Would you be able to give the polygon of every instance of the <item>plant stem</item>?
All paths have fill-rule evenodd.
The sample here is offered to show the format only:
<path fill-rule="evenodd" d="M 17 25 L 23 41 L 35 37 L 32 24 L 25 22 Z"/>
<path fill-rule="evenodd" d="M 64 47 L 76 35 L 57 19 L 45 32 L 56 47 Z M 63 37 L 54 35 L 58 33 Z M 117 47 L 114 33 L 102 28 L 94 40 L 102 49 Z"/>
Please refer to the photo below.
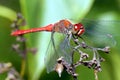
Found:
<path fill-rule="evenodd" d="M 21 70 L 20 73 L 21 77 L 23 77 L 25 73 L 26 62 L 24 57 L 22 60 L 21 66 Z"/>

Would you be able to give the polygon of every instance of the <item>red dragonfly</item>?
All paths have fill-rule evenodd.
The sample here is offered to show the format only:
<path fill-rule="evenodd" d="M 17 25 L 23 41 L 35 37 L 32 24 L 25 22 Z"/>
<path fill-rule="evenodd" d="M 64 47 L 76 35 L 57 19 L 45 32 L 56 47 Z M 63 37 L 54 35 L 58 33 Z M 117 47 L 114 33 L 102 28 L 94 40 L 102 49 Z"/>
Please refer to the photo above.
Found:
<path fill-rule="evenodd" d="M 29 33 L 38 32 L 44 31 L 51 32 L 57 32 L 67 34 L 73 34 L 79 36 L 84 33 L 85 30 L 82 24 L 80 23 L 76 24 L 72 24 L 70 21 L 66 20 L 60 20 L 60 21 L 54 24 L 50 24 L 44 27 L 30 29 L 28 30 L 18 30 L 14 32 L 11 33 L 12 36 L 16 36 Z"/>
<path fill-rule="evenodd" d="M 11 33 L 12 36 L 17 36 L 29 33 L 38 32 L 45 31 L 50 32 L 52 33 L 51 38 L 51 40 L 46 53 L 48 53 L 45 56 L 45 61 L 47 69 L 47 72 L 49 72 L 53 70 L 56 63 L 56 61 L 59 57 L 64 56 L 65 60 L 70 63 L 71 63 L 71 54 L 70 54 L 72 51 L 71 47 L 69 43 L 70 40 L 73 35 L 79 37 L 85 32 L 85 30 L 84 26 L 80 23 L 76 24 L 72 24 L 70 21 L 65 19 L 66 20 L 59 20 L 61 21 L 54 23 L 56 24 L 50 24 L 44 27 L 36 28 L 25 30 L 18 30 Z M 52 35 L 56 32 L 58 32 L 55 34 L 60 33 L 62 33 L 62 36 L 61 35 L 57 35 L 62 37 L 63 37 L 64 34 L 64 37 L 62 42 L 60 42 L 60 47 L 57 41 L 56 42 L 56 37 L 54 40 L 54 36 L 56 35 Z M 52 58 L 53 57 L 55 58 Z"/>

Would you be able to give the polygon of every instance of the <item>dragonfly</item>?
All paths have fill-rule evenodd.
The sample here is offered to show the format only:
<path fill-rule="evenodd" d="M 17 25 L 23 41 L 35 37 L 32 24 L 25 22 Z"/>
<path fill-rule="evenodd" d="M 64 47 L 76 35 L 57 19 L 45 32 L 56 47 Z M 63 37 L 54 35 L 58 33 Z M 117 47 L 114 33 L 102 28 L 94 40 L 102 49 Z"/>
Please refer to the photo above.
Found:
<path fill-rule="evenodd" d="M 75 38 L 81 38 L 81 36 L 85 36 L 83 34 L 86 34 L 86 35 L 91 36 L 91 34 L 97 36 L 97 38 L 95 38 L 100 40 L 103 40 L 103 41 L 98 41 L 97 39 L 96 42 L 100 42 L 102 44 L 102 42 L 106 41 L 106 42 L 110 42 L 108 44 L 110 44 L 111 42 L 115 42 L 113 41 L 114 40 L 111 34 L 107 34 L 107 33 L 103 34 L 104 37 L 101 37 L 101 35 L 99 36 L 99 34 L 97 34 L 97 33 L 101 33 L 102 34 L 102 32 L 101 31 L 107 31 L 103 28 L 103 30 L 101 30 L 101 28 L 100 27 L 105 27 L 103 25 L 99 25 L 99 23 L 96 24 L 99 25 L 100 27 L 96 27 L 96 25 L 92 25 L 97 22 L 96 21 L 94 22 L 93 20 L 92 23 L 91 22 L 86 24 L 86 22 L 85 23 L 84 22 L 83 23 L 81 22 L 81 23 L 76 23 L 76 24 L 73 24 L 72 22 L 66 19 L 61 20 L 53 24 L 49 24 L 50 25 L 44 26 L 44 27 L 39 27 L 39 28 L 32 28 L 32 29 L 28 29 L 28 30 L 17 30 L 11 33 L 12 36 L 19 36 L 19 35 L 27 34 L 27 33 L 33 33 L 33 32 L 42 32 L 42 31 L 51 32 L 51 39 L 50 42 L 46 52 L 46 55 L 45 55 L 45 63 L 46 63 L 46 67 L 47 67 L 47 72 L 50 72 L 54 70 L 54 67 L 55 67 L 56 61 L 60 57 L 63 56 L 65 58 L 65 60 L 70 63 L 72 63 L 72 57 L 71 57 L 71 53 L 73 49 L 73 47 L 75 47 L 75 46 L 73 46 L 73 44 L 71 44 L 72 42 L 71 41 L 73 41 L 74 44 L 74 40 Z M 89 28 L 89 27 L 86 27 L 86 29 L 85 29 L 85 26 L 88 26 L 87 24 L 91 25 L 90 28 L 94 29 L 90 31 L 87 31 L 87 28 Z M 93 44 L 95 39 L 91 40 L 91 41 L 93 41 Z M 95 30 L 101 30 L 100 32 Z M 109 41 L 106 41 L 107 38 Z M 56 39 L 58 39 L 59 40 L 59 42 Z M 95 26 L 94 28 L 93 26 Z M 98 38 L 98 37 L 100 37 L 100 38 Z M 59 39 L 61 39 L 60 41 Z M 105 39 L 104 41 L 103 39 Z M 61 37 L 63 37 L 61 38 Z M 83 24 L 84 24 L 84 25 Z M 92 26 L 92 27 L 91 27 Z M 99 28 L 100 28 L 100 29 Z M 90 29 L 89 30 L 90 30 Z M 96 31 L 96 32 L 95 32 Z M 97 33 L 96 33 L 97 32 Z M 83 39 L 82 39 L 83 40 Z M 110 41 L 111 40 L 111 41 Z M 72 46 L 72 47 L 71 46 Z"/>
<path fill-rule="evenodd" d="M 85 30 L 82 24 L 80 23 L 76 24 L 72 24 L 70 21 L 66 20 L 60 20 L 60 21 L 54 24 L 50 24 L 44 27 L 30 29 L 28 30 L 18 30 L 11 33 L 12 36 L 16 36 L 25 34 L 29 33 L 38 32 L 44 31 L 51 32 L 57 32 L 65 34 L 73 34 L 77 36 L 79 36 L 84 33 Z"/>
<path fill-rule="evenodd" d="M 47 67 L 48 70 L 46 71 L 48 72 L 52 71 L 57 59 L 62 56 L 64 56 L 66 60 L 67 61 L 71 63 L 71 56 L 70 54 L 72 49 L 71 48 L 70 43 L 69 45 L 70 40 L 73 36 L 80 37 L 85 31 L 85 29 L 83 25 L 81 24 L 83 23 L 72 24 L 69 20 L 65 19 L 63 20 L 61 20 L 57 22 L 54 24 L 50 24 L 46 26 L 37 28 L 34 28 L 26 30 L 17 30 L 11 33 L 12 36 L 17 36 L 29 33 L 38 32 L 47 31 L 45 32 L 49 32 L 53 33 L 51 35 L 51 41 L 50 41 L 45 57 L 46 55 L 45 59 L 45 63 L 48 64 Z M 61 44 L 59 47 L 59 45 L 57 41 L 56 42 L 56 38 L 53 38 L 56 36 L 63 37 L 63 41 L 62 39 L 60 43 Z M 62 33 L 61 35 L 56 33 Z M 51 57 L 54 57 L 54 59 L 51 59 Z M 56 46 L 57 44 L 58 46 L 58 47 Z M 60 49 L 59 50 L 59 51 L 56 50 Z M 53 34 L 55 33 L 56 35 Z"/>

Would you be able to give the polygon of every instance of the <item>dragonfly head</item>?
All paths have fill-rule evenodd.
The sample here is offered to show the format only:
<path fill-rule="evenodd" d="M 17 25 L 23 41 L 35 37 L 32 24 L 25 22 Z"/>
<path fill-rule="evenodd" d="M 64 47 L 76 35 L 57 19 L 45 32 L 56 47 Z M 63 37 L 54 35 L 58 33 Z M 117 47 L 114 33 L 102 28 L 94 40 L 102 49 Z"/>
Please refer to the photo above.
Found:
<path fill-rule="evenodd" d="M 80 23 L 76 23 L 78 24 L 74 24 L 74 26 L 73 33 L 78 36 L 82 35 L 85 31 L 85 30 L 84 26 Z"/>

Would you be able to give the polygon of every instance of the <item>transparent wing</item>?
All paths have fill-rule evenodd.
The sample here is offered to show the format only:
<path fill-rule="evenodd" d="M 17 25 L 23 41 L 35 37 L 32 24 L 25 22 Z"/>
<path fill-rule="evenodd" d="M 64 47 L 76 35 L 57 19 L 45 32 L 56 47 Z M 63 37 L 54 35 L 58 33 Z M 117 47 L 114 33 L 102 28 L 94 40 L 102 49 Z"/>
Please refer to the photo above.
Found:
<path fill-rule="evenodd" d="M 60 52 L 61 53 L 63 54 L 59 56 L 63 56 L 66 62 L 67 60 L 68 63 L 72 63 L 72 56 L 73 46 L 71 44 L 71 39 L 72 41 L 71 37 L 66 36 L 62 42 L 61 40 L 61 43 L 59 47 L 60 49 L 59 48 Z"/>
<path fill-rule="evenodd" d="M 51 40 L 48 47 L 45 57 L 45 62 L 47 70 L 48 73 L 54 70 L 55 66 L 57 62 L 57 59 L 61 57 L 62 56 L 63 56 L 65 60 L 69 63 L 71 63 L 71 54 L 72 50 L 70 45 L 69 42 L 69 37 L 68 39 L 67 35 L 59 33 L 55 32 L 57 33 L 52 33 L 51 36 Z"/>
<path fill-rule="evenodd" d="M 84 35 L 82 36 L 87 40 L 85 41 L 89 40 L 88 43 L 92 43 L 89 45 L 93 45 L 96 46 L 94 45 L 105 46 L 112 46 L 112 47 L 116 45 L 116 42 L 115 37 L 118 36 L 118 33 L 116 33 L 116 27 L 117 29 L 120 25 L 120 21 L 105 20 L 100 20 L 92 21 L 94 20 L 90 21 L 90 20 L 85 21 L 87 20 L 83 21 L 82 22 L 85 27 L 85 31 L 86 30 Z"/>
<path fill-rule="evenodd" d="M 54 68 L 53 68 L 56 62 L 56 60 L 58 56 L 55 52 L 54 49 L 51 39 L 50 41 L 46 52 L 45 59 L 45 63 L 47 70 L 48 73 L 52 71 L 53 71 Z"/>

